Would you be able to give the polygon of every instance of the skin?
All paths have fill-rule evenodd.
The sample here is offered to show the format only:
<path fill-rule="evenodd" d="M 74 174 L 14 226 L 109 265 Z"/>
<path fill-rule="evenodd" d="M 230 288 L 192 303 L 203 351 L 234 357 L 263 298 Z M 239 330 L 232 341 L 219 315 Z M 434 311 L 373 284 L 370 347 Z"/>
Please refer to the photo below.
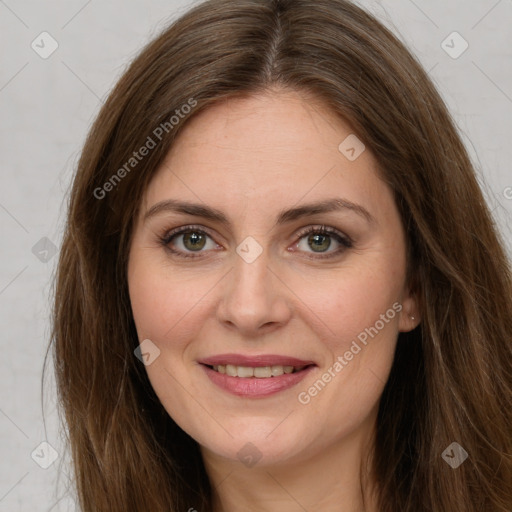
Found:
<path fill-rule="evenodd" d="M 321 102 L 291 90 L 275 89 L 250 97 L 233 99 L 210 108 L 188 122 L 144 194 L 131 245 L 128 269 L 129 290 L 139 341 L 150 339 L 161 352 L 146 368 L 151 384 L 166 410 L 179 426 L 198 442 L 214 492 L 214 511 L 281 511 L 316 510 L 353 512 L 377 510 L 371 495 L 372 476 L 361 464 L 371 454 L 378 403 L 391 368 L 398 332 L 412 330 L 420 321 L 416 298 L 409 293 L 405 279 L 406 247 L 404 231 L 391 191 L 378 175 L 377 161 L 368 148 L 354 161 L 348 160 L 337 148 L 352 131 L 349 125 L 330 112 Z M 225 392 L 212 383 L 196 360 L 221 353 L 278 354 L 314 361 L 317 365 L 297 386 L 264 398 L 243 398 Z M 308 390 L 348 350 L 358 335 L 377 321 L 396 302 L 403 307 L 307 404 L 299 402 L 297 394 Z M 372 223 L 351 210 L 315 214 L 280 225 L 275 224 L 280 210 L 335 197 L 363 206 L 373 217 Z M 202 204 L 221 210 L 230 221 L 228 226 L 200 217 L 165 210 L 144 220 L 144 214 L 157 203 L 171 198 Z M 167 251 L 159 240 L 172 229 L 194 224 L 208 231 L 205 245 L 195 253 L 179 234 L 168 246 L 197 258 L 184 258 Z M 352 238 L 353 246 L 346 249 L 331 236 L 318 252 L 301 232 L 302 228 L 328 226 Z M 249 264 L 236 252 L 236 248 L 249 235 L 259 243 L 263 252 Z M 262 457 L 251 468 L 238 459 L 237 453 L 250 441 Z"/>

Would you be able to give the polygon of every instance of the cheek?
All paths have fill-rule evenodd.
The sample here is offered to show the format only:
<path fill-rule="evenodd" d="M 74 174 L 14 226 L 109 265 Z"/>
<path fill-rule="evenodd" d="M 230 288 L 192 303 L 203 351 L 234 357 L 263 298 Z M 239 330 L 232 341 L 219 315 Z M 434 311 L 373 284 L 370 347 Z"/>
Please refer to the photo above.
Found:
<path fill-rule="evenodd" d="M 299 402 L 306 404 L 318 413 L 327 414 L 324 408 L 330 408 L 332 404 L 339 404 L 335 412 L 331 411 L 333 423 L 328 424 L 335 430 L 346 428 L 349 422 L 354 427 L 375 405 L 387 380 L 393 359 L 398 332 L 398 323 L 402 306 L 400 302 L 404 277 L 399 258 L 384 259 L 377 253 L 362 264 L 343 269 L 336 280 L 326 277 L 315 282 L 315 286 L 303 287 L 302 292 L 310 301 L 311 306 L 316 305 L 315 313 L 322 321 L 323 342 L 329 354 L 329 358 L 319 377 L 325 384 L 317 380 L 308 388 L 302 387 Z"/>
<path fill-rule="evenodd" d="M 152 264 L 150 259 L 143 262 L 142 258 L 134 258 L 130 264 L 128 276 L 130 297 L 133 315 L 137 330 L 140 339 L 148 338 L 171 349 L 184 337 L 176 334 L 184 330 L 191 333 L 191 329 L 199 328 L 200 323 L 192 321 L 196 316 L 201 315 L 208 303 L 207 293 L 213 284 L 212 279 L 204 278 L 197 276 L 180 276 L 179 270 L 168 271 L 160 265 Z M 174 340 L 172 346 L 167 347 L 170 339 Z"/>
<path fill-rule="evenodd" d="M 368 258 L 369 262 L 345 267 L 335 271 L 316 275 L 314 279 L 299 278 L 294 284 L 294 291 L 306 307 L 301 309 L 305 312 L 309 311 L 310 322 L 326 344 L 333 350 L 339 351 L 367 329 L 377 324 L 378 330 L 395 335 L 398 329 L 399 307 L 403 285 L 403 272 L 391 262 L 382 262 L 376 254 L 375 258 Z"/>
<path fill-rule="evenodd" d="M 357 426 L 377 403 L 389 375 L 397 340 L 399 318 L 402 307 L 400 303 L 403 279 L 399 258 L 382 259 L 382 253 L 376 253 L 362 264 L 344 268 L 335 276 L 331 273 L 313 281 L 302 281 L 300 293 L 311 310 L 310 320 L 315 326 L 314 330 L 326 350 L 323 368 L 316 380 L 300 387 L 297 400 L 315 412 L 312 416 L 324 415 L 329 416 L 325 428 L 342 434 Z M 332 404 L 338 404 L 334 409 Z"/>
<path fill-rule="evenodd" d="M 200 279 L 179 277 L 180 272 L 167 272 L 160 262 L 152 262 L 151 258 L 143 259 L 140 255 L 131 257 L 128 272 L 128 280 L 131 305 L 139 342 L 149 338 L 158 348 L 159 352 L 145 368 L 151 384 L 160 401 L 173 419 L 183 428 L 197 439 L 202 439 L 203 431 L 198 428 L 194 419 L 205 413 L 203 409 L 198 410 L 190 396 L 201 396 L 201 390 L 195 388 L 195 383 L 189 379 L 189 373 L 193 367 L 185 356 L 189 341 L 196 338 L 202 324 L 199 320 L 199 316 L 206 315 L 205 310 L 208 306 L 205 296 L 212 285 L 208 281 L 204 282 Z M 200 422 L 207 423 L 210 418 L 200 416 Z"/>

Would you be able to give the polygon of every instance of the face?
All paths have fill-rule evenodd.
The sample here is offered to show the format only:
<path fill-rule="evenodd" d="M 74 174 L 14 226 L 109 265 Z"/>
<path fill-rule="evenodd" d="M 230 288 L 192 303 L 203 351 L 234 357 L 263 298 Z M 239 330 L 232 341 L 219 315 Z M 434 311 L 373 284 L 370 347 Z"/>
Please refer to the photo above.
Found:
<path fill-rule="evenodd" d="M 139 339 L 149 355 L 145 367 L 156 394 L 172 419 L 201 445 L 203 452 L 239 461 L 246 455 L 260 458 L 260 465 L 302 461 L 370 429 L 391 367 L 398 332 L 413 329 L 419 319 L 414 299 L 408 292 L 405 279 L 406 245 L 401 221 L 390 190 L 378 176 L 376 158 L 353 137 L 351 127 L 319 104 L 299 93 L 281 90 L 218 104 L 192 119 L 185 127 L 145 193 L 130 248 L 128 279 L 131 304 Z"/>

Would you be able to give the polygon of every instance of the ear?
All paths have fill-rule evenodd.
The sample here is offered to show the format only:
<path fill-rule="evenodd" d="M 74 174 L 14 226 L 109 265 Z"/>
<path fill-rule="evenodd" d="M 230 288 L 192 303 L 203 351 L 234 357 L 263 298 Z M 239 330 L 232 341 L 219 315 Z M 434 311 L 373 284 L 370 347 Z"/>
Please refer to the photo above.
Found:
<path fill-rule="evenodd" d="M 411 331 L 417 327 L 421 321 L 421 311 L 418 294 L 414 293 L 407 289 L 405 292 L 401 302 L 402 306 L 402 309 L 400 313 L 399 324 L 399 332 L 407 332 Z"/>

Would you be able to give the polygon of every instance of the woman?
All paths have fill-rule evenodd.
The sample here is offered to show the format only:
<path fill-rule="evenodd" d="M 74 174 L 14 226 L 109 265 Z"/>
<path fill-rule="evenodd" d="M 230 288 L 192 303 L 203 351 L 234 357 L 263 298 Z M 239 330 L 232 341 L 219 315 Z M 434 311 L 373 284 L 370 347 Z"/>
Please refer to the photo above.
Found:
<path fill-rule="evenodd" d="M 56 284 L 53 349 L 60 398 L 67 425 L 81 507 L 85 511 L 174 511 L 291 510 L 504 512 L 512 510 L 511 270 L 469 159 L 444 104 L 423 69 L 398 40 L 374 18 L 346 0 L 212 0 L 194 7 L 145 48 L 116 85 L 89 134 L 75 177 Z"/>

